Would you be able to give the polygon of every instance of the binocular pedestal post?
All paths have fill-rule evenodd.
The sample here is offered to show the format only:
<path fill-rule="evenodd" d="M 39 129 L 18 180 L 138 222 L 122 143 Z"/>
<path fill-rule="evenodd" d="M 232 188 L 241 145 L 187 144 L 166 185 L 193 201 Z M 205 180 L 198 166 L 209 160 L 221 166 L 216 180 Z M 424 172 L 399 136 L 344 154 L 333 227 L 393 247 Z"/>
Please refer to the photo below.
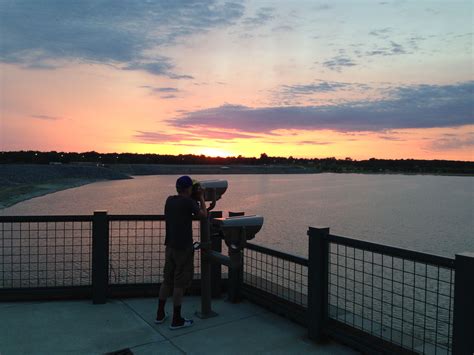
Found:
<path fill-rule="evenodd" d="M 211 298 L 212 294 L 211 289 L 211 261 L 208 255 L 210 251 L 211 246 L 210 233 L 210 218 L 208 217 L 201 220 L 200 227 L 201 249 L 200 261 L 201 265 L 201 311 L 196 312 L 196 316 L 203 319 L 213 317 L 218 315 L 214 312 L 211 307 Z"/>

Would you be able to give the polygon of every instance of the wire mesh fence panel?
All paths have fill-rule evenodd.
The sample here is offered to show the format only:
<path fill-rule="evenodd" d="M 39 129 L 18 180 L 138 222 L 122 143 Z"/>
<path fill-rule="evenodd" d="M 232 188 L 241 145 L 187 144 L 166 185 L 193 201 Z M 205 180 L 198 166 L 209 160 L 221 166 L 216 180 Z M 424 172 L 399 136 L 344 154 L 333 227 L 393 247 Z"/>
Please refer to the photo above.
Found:
<path fill-rule="evenodd" d="M 246 248 L 244 251 L 244 268 L 243 283 L 254 287 L 301 306 L 307 307 L 308 283 L 308 267 L 299 263 L 285 259 L 259 251 Z"/>
<path fill-rule="evenodd" d="M 164 220 L 124 220 L 116 219 L 109 222 L 109 280 L 110 284 L 128 284 L 157 283 L 162 282 L 165 259 L 165 241 L 166 229 Z M 197 250 L 194 255 L 195 278 L 199 277 L 200 264 L 199 259 L 200 254 Z M 193 221 L 193 239 L 198 240 L 200 230 L 198 221 Z"/>
<path fill-rule="evenodd" d="M 92 221 L 60 220 L 62 221 L 43 221 L 0 222 L 0 288 L 6 289 L 11 288 L 28 288 L 91 285 L 91 265 Z"/>
<path fill-rule="evenodd" d="M 407 258 L 379 253 L 330 241 L 329 246 L 328 285 L 328 313 L 329 317 L 410 350 L 426 354 L 451 354 L 454 286 L 454 269 L 412 260 Z"/>

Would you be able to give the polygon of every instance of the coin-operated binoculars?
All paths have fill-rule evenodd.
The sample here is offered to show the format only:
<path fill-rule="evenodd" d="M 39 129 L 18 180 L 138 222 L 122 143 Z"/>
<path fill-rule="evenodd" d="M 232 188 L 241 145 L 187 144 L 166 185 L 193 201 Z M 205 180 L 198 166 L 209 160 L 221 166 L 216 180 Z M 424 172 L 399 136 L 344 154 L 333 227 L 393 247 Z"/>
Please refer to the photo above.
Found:
<path fill-rule="evenodd" d="M 223 232 L 225 242 L 228 247 L 229 253 L 229 258 L 228 262 L 223 262 L 223 264 L 231 267 L 240 267 L 242 259 L 241 254 L 248 240 L 254 239 L 256 234 L 259 232 L 263 225 L 263 217 L 256 215 L 250 215 L 248 216 L 239 216 L 223 218 L 214 218 L 212 221 L 213 225 Z"/>
<path fill-rule="evenodd" d="M 263 217 L 259 216 L 240 216 L 224 218 L 215 218 L 211 220 L 209 216 L 201 221 L 200 235 L 201 237 L 200 245 L 201 253 L 201 311 L 196 313 L 199 318 L 208 318 L 218 315 L 211 308 L 211 263 L 216 263 L 225 265 L 232 269 L 242 267 L 242 253 L 247 241 L 253 239 L 260 230 L 263 224 Z M 204 199 L 211 202 L 208 211 L 212 210 L 217 202 L 227 190 L 228 184 L 226 180 L 210 180 L 200 182 L 198 187 L 203 188 Z M 229 255 L 227 256 L 211 249 L 210 230 L 211 222 L 214 228 L 222 232 L 224 239 L 229 251 Z"/>
<path fill-rule="evenodd" d="M 204 197 L 206 201 L 214 201 L 212 202 L 219 200 L 226 191 L 228 187 L 228 182 L 225 180 L 205 180 L 207 181 L 202 181 L 198 183 L 203 190 L 204 194 Z"/>

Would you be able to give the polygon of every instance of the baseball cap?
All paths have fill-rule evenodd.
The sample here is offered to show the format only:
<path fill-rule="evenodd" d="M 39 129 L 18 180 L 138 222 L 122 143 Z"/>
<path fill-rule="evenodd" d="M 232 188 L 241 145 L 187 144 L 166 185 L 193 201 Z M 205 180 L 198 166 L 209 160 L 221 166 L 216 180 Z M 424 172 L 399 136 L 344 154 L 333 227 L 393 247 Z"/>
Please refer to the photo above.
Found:
<path fill-rule="evenodd" d="M 188 176 L 182 176 L 178 178 L 176 182 L 176 188 L 188 188 L 192 186 L 193 184 L 193 180 Z"/>

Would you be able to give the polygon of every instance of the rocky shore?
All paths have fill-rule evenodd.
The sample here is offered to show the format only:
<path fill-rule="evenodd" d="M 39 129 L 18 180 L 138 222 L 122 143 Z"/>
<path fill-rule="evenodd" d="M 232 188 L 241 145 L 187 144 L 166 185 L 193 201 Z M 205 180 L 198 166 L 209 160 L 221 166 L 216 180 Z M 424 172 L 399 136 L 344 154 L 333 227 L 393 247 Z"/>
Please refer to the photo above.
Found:
<path fill-rule="evenodd" d="M 238 165 L 227 166 L 211 165 L 191 165 L 137 164 L 117 164 L 106 166 L 66 164 L 50 165 L 28 164 L 0 164 L 0 209 L 5 208 L 22 201 L 35 197 L 62 190 L 83 185 L 94 182 L 107 180 L 128 179 L 135 175 L 157 175 L 174 174 L 179 175 L 188 174 L 192 175 L 201 174 L 288 174 L 317 173 L 315 169 L 294 166 Z"/>
<path fill-rule="evenodd" d="M 24 200 L 54 192 L 98 181 L 122 179 L 132 178 L 124 173 L 103 167 L 91 166 L 63 165 L 44 165 L 2 164 L 0 167 L 0 209 L 7 207 Z"/>

